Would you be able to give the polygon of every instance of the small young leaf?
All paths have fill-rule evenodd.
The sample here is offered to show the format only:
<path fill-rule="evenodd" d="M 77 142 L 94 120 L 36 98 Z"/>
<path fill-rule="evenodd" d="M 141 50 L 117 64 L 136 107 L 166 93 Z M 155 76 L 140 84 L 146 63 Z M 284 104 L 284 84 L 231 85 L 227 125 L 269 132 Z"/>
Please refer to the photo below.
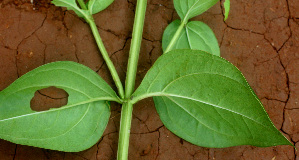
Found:
<path fill-rule="evenodd" d="M 198 15 L 199 15 L 207 10 L 217 3 L 220 0 L 174 0 L 174 6 L 176 10 L 182 21 L 186 23 L 188 20 Z"/>
<path fill-rule="evenodd" d="M 216 38 L 213 32 L 210 28 L 209 26 L 202 22 L 198 21 L 190 21 L 192 22 L 188 22 L 186 26 L 181 33 L 181 35 L 172 49 L 172 50 L 177 49 L 191 49 L 202 50 L 211 53 L 215 55 L 220 56 L 220 49 Z M 179 27 L 181 22 L 180 20 L 175 20 L 165 29 L 162 40 L 162 47 L 164 51 L 165 51 L 170 42 L 170 41 Z"/>
<path fill-rule="evenodd" d="M 230 9 L 230 0 L 225 0 L 224 5 L 225 12 L 224 15 L 224 21 L 226 21 L 228 17 Z"/>
<path fill-rule="evenodd" d="M 80 64 L 73 62 L 54 62 L 40 67 L 26 74 L 17 80 L 4 90 L 0 92 L 0 138 L 19 144 L 20 144 L 61 151 L 75 152 L 87 149 L 96 143 L 100 138 L 108 122 L 110 113 L 109 103 L 105 100 L 118 101 L 117 95 L 103 79 L 90 69 Z M 38 112 L 31 110 L 30 105 L 30 101 L 36 91 L 40 89 L 49 87 L 54 86 L 65 90 L 69 95 L 68 104 L 60 108 L 53 108 L 49 110 Z"/>
<path fill-rule="evenodd" d="M 52 3 L 56 6 L 62 7 L 66 7 L 68 11 L 69 10 L 73 10 L 79 17 L 84 18 L 88 17 L 89 14 L 87 10 L 83 10 L 79 8 L 76 2 L 76 0 L 53 0 Z"/>
<path fill-rule="evenodd" d="M 159 116 L 166 127 L 175 134 L 188 141 L 199 146 L 220 148 L 241 145 L 251 145 L 263 147 L 279 145 L 292 145 L 275 127 L 272 123 L 262 105 L 241 73 L 237 68 L 227 61 L 219 57 L 202 51 L 194 50 L 174 50 L 162 55 L 148 72 L 141 84 L 133 95 L 133 101 L 134 103 L 143 98 L 154 96 L 154 100 Z"/>
<path fill-rule="evenodd" d="M 107 8 L 114 0 L 90 0 L 88 3 L 88 9 L 91 15 L 94 14 L 95 14 Z"/>

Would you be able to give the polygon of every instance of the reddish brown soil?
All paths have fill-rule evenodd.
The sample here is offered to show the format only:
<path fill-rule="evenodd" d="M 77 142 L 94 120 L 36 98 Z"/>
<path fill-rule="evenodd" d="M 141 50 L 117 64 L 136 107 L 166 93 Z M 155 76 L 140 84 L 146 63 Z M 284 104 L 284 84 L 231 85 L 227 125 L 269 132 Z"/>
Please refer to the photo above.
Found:
<path fill-rule="evenodd" d="M 222 7 L 219 3 L 207 12 L 194 19 L 204 21 L 213 29 L 219 41 L 222 56 L 237 66 L 243 73 L 261 100 L 275 125 L 279 129 L 299 148 L 299 50 L 299 3 L 294 0 L 268 0 L 264 1 L 246 0 L 231 1 L 231 12 L 228 20 L 223 22 Z M 0 0 L 0 90 L 2 90 L 23 74 L 41 65 L 49 62 L 66 60 L 78 62 L 86 65 L 101 75 L 109 84 L 113 84 L 103 60 L 99 54 L 93 38 L 87 24 L 70 12 L 50 4 L 50 0 L 35 0 L 32 5 L 29 0 Z M 130 142 L 129 159 L 160 160 L 183 160 L 200 159 L 219 160 L 223 159 L 234 160 L 242 159 L 251 160 L 299 160 L 294 149 L 290 146 L 283 146 L 264 148 L 244 146 L 221 149 L 213 149 L 198 147 L 186 142 L 169 132 L 162 124 L 155 110 L 152 99 L 146 99 L 136 105 L 134 109 Z M 66 153 L 19 145 L 0 140 L 0 160 L 53 159 L 57 160 L 64 159 L 81 160 L 97 159 L 112 160 L 116 158 L 120 113 L 120 106 L 113 104 L 111 117 L 107 128 L 103 136 L 96 145 L 85 151 L 78 153 Z M 94 16 L 104 42 L 122 80 L 124 81 L 136 0 L 116 0 L 109 8 Z M 137 77 L 138 85 L 149 68 L 161 54 L 161 39 L 163 31 L 170 21 L 179 18 L 174 11 L 172 0 L 149 0 Z M 54 103 L 56 107 L 66 103 L 67 94 L 52 89 L 47 91 L 36 92 L 36 99 L 32 100 L 33 108 L 38 109 L 37 104 L 44 106 Z"/>

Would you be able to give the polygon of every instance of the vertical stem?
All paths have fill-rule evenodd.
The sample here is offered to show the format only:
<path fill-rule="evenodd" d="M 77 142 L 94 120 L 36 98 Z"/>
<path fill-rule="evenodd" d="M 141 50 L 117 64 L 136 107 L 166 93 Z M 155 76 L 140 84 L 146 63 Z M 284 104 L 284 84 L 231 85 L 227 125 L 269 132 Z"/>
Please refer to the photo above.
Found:
<path fill-rule="evenodd" d="M 176 43 L 181 33 L 184 28 L 185 24 L 185 22 L 181 22 L 180 26 L 179 27 L 171 40 L 169 44 L 164 52 L 165 53 L 169 52 L 173 47 Z"/>
<path fill-rule="evenodd" d="M 134 22 L 133 32 L 129 57 L 127 72 L 125 88 L 125 98 L 129 98 L 133 92 L 134 91 L 136 74 L 138 61 L 139 57 L 140 47 L 142 39 L 143 28 L 144 24 L 145 14 L 147 4 L 147 0 L 138 0 L 137 2 L 135 19 Z"/>
<path fill-rule="evenodd" d="M 117 160 L 127 160 L 128 158 L 129 141 L 131 124 L 133 107 L 133 104 L 129 102 L 122 104 L 121 117 L 120 123 L 119 140 L 118 145 Z"/>
<path fill-rule="evenodd" d="M 123 86 L 121 82 L 117 72 L 113 64 L 113 63 L 109 57 L 109 55 L 106 49 L 100 36 L 97 28 L 93 18 L 92 17 L 86 20 L 89 24 L 95 39 L 99 49 L 106 63 L 114 81 L 118 90 L 120 98 L 123 99 L 124 97 L 124 91 Z"/>
<path fill-rule="evenodd" d="M 118 148 L 117 159 L 120 160 L 127 160 L 128 158 L 129 141 L 131 124 L 132 117 L 133 105 L 130 101 L 130 97 L 132 94 L 134 90 L 136 75 L 138 61 L 142 37 L 144 23 L 147 1 L 148 0 L 138 0 L 137 2 L 135 19 L 134 22 L 133 32 L 130 51 L 128 65 L 126 80 L 125 93 L 125 99 L 128 101 L 123 104 L 121 113 L 121 117 Z"/>

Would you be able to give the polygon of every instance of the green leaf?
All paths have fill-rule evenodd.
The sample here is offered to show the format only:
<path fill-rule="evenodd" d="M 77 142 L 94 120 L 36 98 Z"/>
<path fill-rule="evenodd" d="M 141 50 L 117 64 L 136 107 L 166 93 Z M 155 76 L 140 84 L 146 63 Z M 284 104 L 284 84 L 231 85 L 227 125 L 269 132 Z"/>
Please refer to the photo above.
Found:
<path fill-rule="evenodd" d="M 202 51 L 194 50 L 174 50 L 162 55 L 148 72 L 141 84 L 133 95 L 133 104 L 140 100 L 149 97 L 154 96 L 154 100 L 159 116 L 166 127 L 175 134 L 188 141 L 199 146 L 220 148 L 241 145 L 251 145 L 263 147 L 278 145 L 292 145 L 274 126 L 268 116 L 261 103 L 239 70 L 229 62 L 217 56 Z"/>
<path fill-rule="evenodd" d="M 220 0 L 174 0 L 174 6 L 178 14 L 183 22 L 185 23 L 190 19 L 196 16 L 201 14 L 210 8 L 218 2 Z"/>
<path fill-rule="evenodd" d="M 90 0 L 88 3 L 88 9 L 91 15 L 94 14 L 95 14 L 107 8 L 114 0 Z"/>
<path fill-rule="evenodd" d="M 230 0 L 225 0 L 224 5 L 225 12 L 224 15 L 224 21 L 226 21 L 228 17 L 230 9 Z"/>
<path fill-rule="evenodd" d="M 198 21 L 192 21 L 187 23 L 187 24 L 181 33 L 179 37 L 172 50 L 177 49 L 189 49 L 202 50 L 211 53 L 215 55 L 220 56 L 220 49 L 216 38 L 213 32 L 210 28 L 209 26 L 202 22 Z M 171 23 L 168 26 L 165 30 L 163 35 L 162 42 L 162 47 L 164 51 L 165 51 L 171 40 L 179 27 L 181 23 L 181 21 L 180 20 L 176 20 Z"/>
<path fill-rule="evenodd" d="M 82 18 L 86 18 L 89 17 L 89 14 L 87 10 L 83 10 L 79 8 L 76 2 L 76 0 L 53 0 L 52 3 L 56 6 L 62 7 L 66 7 L 68 11 L 69 10 L 73 10 L 78 16 Z"/>
<path fill-rule="evenodd" d="M 40 67 L 26 74 L 17 80 L 8 87 L 0 92 L 0 138 L 19 144 L 32 146 L 49 149 L 71 152 L 81 151 L 89 148 L 99 140 L 108 122 L 110 114 L 110 110 L 109 103 L 105 100 L 118 101 L 117 95 L 104 80 L 99 77 L 94 71 L 80 64 L 73 62 L 54 62 Z M 68 104 L 62 107 L 39 112 L 31 110 L 30 105 L 30 101 L 36 91 L 50 86 L 54 86 L 65 90 L 69 95 Z"/>

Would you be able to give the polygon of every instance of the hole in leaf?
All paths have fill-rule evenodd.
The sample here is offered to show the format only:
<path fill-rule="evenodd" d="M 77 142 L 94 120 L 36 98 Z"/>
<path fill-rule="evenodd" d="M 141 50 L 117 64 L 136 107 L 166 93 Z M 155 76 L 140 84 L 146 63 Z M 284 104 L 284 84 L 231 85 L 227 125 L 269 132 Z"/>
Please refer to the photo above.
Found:
<path fill-rule="evenodd" d="M 30 106 L 33 111 L 45 111 L 50 109 L 51 108 L 58 108 L 63 106 L 67 104 L 68 100 L 68 93 L 62 89 L 59 89 L 55 87 L 50 87 L 48 88 L 42 89 L 35 92 L 34 96 L 31 100 L 30 102 Z"/>

